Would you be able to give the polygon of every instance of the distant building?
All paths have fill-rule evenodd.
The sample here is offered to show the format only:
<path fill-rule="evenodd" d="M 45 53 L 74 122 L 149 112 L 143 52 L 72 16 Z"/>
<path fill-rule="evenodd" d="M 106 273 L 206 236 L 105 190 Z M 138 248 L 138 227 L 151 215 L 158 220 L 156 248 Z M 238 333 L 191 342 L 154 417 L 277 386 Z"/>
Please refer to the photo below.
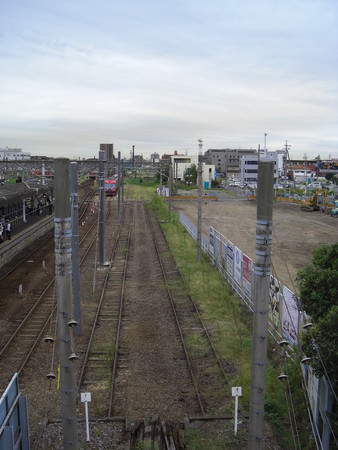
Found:
<path fill-rule="evenodd" d="M 6 147 L 5 149 L 0 149 L 0 160 L 16 161 L 29 160 L 31 159 L 31 154 L 28 152 L 23 152 L 21 148 L 10 148 Z"/>
<path fill-rule="evenodd" d="M 160 157 L 160 155 L 159 154 L 155 152 L 156 153 L 152 153 L 150 156 L 151 161 L 159 161 Z"/>
<path fill-rule="evenodd" d="M 114 159 L 114 153 L 113 148 L 114 150 L 114 144 L 100 144 L 100 150 L 105 152 L 105 160 L 108 161 L 113 161 Z"/>
<path fill-rule="evenodd" d="M 182 181 L 187 170 L 191 168 L 192 165 L 198 166 L 198 156 L 179 155 L 175 152 L 176 154 L 171 156 L 171 162 L 173 169 L 173 179 Z M 204 188 L 211 188 L 211 184 L 215 177 L 215 166 L 202 163 L 202 183 Z"/>
<path fill-rule="evenodd" d="M 250 185 L 257 185 L 258 179 L 258 154 L 254 155 L 246 155 L 242 156 L 241 160 L 240 181 L 241 185 L 249 184 Z M 267 152 L 264 154 L 260 155 L 260 160 L 264 161 L 269 160 L 274 162 L 274 184 L 277 184 L 279 170 L 278 166 L 279 156 L 277 152 Z"/>
<path fill-rule="evenodd" d="M 173 155 L 174 156 L 182 156 L 184 155 L 179 155 L 176 149 L 174 152 L 174 154 L 163 154 L 161 159 L 164 161 L 170 161 Z"/>
<path fill-rule="evenodd" d="M 242 156 L 247 155 L 257 155 L 257 151 L 253 149 L 233 149 L 228 148 L 224 149 L 210 149 L 205 152 L 203 159 L 207 164 L 211 164 L 215 165 L 217 173 L 223 173 L 228 179 L 232 176 L 238 176 L 240 171 L 241 161 Z"/>

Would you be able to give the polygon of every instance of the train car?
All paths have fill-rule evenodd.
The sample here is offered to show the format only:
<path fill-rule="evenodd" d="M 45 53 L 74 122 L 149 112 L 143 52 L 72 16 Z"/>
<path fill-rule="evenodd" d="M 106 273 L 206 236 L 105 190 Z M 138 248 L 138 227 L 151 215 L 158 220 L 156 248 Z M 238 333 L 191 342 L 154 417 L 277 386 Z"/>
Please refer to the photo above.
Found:
<path fill-rule="evenodd" d="M 89 174 L 89 179 L 95 180 L 97 177 L 97 171 L 90 171 Z"/>
<path fill-rule="evenodd" d="M 107 178 L 109 179 L 105 179 L 105 195 L 108 196 L 116 196 L 118 188 L 118 180 L 114 178 Z"/>

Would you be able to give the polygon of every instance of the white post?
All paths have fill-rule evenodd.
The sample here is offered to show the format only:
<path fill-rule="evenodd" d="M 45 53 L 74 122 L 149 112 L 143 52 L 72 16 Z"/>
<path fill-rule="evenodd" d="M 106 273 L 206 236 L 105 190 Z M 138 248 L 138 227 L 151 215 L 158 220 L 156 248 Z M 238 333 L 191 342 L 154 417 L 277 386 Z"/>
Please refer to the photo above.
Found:
<path fill-rule="evenodd" d="M 23 200 L 23 222 L 25 223 L 27 221 L 26 218 L 26 211 L 25 204 L 25 200 Z"/>
<path fill-rule="evenodd" d="M 240 387 L 233 387 L 232 390 L 232 396 L 236 397 L 235 398 L 235 421 L 234 430 L 234 434 L 237 435 L 238 419 L 238 397 L 241 396 L 242 396 L 242 388 Z"/>
<path fill-rule="evenodd" d="M 86 425 L 86 439 L 88 443 L 90 441 L 89 428 L 89 423 L 88 406 L 88 402 L 91 402 L 91 393 L 81 393 L 81 402 L 83 402 L 85 403 L 85 407 Z"/>

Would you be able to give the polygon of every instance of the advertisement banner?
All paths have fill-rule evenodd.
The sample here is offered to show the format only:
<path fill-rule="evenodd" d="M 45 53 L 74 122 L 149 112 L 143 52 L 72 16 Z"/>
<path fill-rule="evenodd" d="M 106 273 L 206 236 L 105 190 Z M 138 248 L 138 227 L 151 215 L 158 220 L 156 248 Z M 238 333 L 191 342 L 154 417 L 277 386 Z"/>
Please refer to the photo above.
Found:
<path fill-rule="evenodd" d="M 232 279 L 233 279 L 234 267 L 233 269 L 234 251 L 234 245 L 229 241 L 228 240 L 227 247 L 227 270 L 228 276 Z"/>
<path fill-rule="evenodd" d="M 234 258 L 234 279 L 236 283 L 239 287 L 241 287 L 242 275 L 242 251 L 237 247 L 235 247 Z"/>
<path fill-rule="evenodd" d="M 228 242 L 225 238 L 224 241 L 222 243 L 222 265 L 224 270 L 227 271 L 227 242 Z"/>
<path fill-rule="evenodd" d="M 285 286 L 283 288 L 283 294 L 282 319 L 282 327 L 283 335 L 292 345 L 297 344 L 298 336 L 298 325 L 299 313 L 296 302 L 294 297 L 294 293 Z"/>
<path fill-rule="evenodd" d="M 219 237 L 215 236 L 215 257 L 218 264 L 221 260 L 221 241 Z"/>
<path fill-rule="evenodd" d="M 279 322 L 280 318 L 279 311 L 280 296 L 281 286 L 278 280 L 271 275 L 270 274 L 269 295 L 269 318 L 276 328 L 280 327 L 279 326 Z"/>
<path fill-rule="evenodd" d="M 252 285 L 251 281 L 252 273 L 252 261 L 247 255 L 243 254 L 242 263 L 242 276 L 243 290 L 246 296 L 250 299 L 251 299 L 252 295 Z"/>
<path fill-rule="evenodd" d="M 210 227 L 209 240 L 209 251 L 214 257 L 214 229 L 211 225 Z"/>

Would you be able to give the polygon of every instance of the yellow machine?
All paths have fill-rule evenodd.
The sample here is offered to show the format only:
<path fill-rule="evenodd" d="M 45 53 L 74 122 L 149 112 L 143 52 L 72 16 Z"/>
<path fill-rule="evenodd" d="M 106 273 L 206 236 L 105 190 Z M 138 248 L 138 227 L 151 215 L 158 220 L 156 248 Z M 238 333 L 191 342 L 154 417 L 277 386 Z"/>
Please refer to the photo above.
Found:
<path fill-rule="evenodd" d="M 301 210 L 306 211 L 319 211 L 321 207 L 322 207 L 326 208 L 327 204 L 327 190 L 323 191 L 325 192 L 319 191 L 315 192 L 311 198 L 303 200 L 301 204 Z"/>

